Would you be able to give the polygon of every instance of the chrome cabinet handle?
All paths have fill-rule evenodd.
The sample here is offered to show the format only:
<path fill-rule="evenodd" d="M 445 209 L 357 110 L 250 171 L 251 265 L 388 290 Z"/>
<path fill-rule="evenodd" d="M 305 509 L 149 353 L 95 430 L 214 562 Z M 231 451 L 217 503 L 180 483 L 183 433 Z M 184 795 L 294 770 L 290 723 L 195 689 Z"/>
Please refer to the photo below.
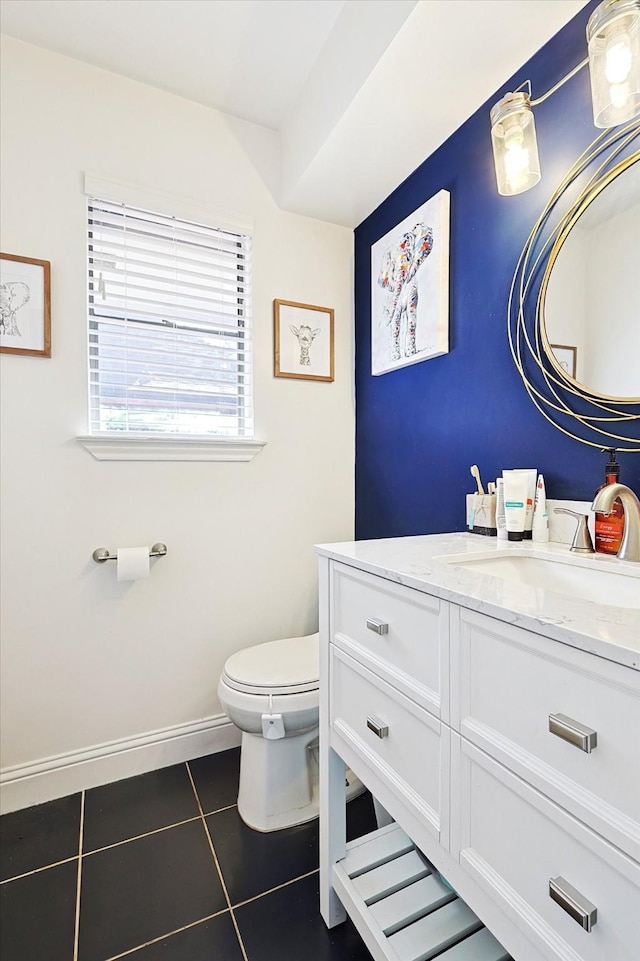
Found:
<path fill-rule="evenodd" d="M 549 880 L 549 896 L 572 918 L 588 933 L 597 922 L 597 908 L 576 889 L 563 878 L 559 876 Z"/>
<path fill-rule="evenodd" d="M 380 635 L 384 635 L 388 634 L 389 627 L 388 623 L 386 623 L 380 620 L 372 618 L 367 618 L 366 625 L 368 629 Z"/>
<path fill-rule="evenodd" d="M 384 724 L 384 722 L 374 717 L 369 716 L 367 719 L 367 728 L 373 732 L 378 738 L 383 739 L 388 736 L 389 732 L 388 726 Z"/>
<path fill-rule="evenodd" d="M 549 714 L 549 731 L 564 740 L 583 751 L 589 754 L 597 745 L 597 731 L 596 731 L 585 726 L 564 714 Z"/>

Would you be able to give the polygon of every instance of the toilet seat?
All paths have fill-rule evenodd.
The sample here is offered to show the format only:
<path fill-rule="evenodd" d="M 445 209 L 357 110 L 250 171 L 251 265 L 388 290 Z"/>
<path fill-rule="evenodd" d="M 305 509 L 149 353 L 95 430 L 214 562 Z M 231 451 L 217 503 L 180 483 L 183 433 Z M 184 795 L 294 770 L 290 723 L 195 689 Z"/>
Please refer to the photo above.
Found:
<path fill-rule="evenodd" d="M 245 694 L 282 696 L 308 693 L 319 690 L 319 665 L 318 650 L 319 634 L 282 639 L 261 644 L 239 651 L 228 659 L 223 669 L 222 680 L 231 689 Z"/>

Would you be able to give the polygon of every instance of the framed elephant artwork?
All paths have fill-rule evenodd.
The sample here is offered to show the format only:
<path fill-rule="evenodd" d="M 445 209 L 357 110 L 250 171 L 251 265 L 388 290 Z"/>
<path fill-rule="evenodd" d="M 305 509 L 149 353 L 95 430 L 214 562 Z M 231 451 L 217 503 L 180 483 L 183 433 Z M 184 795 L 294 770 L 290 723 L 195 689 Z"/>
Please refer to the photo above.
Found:
<path fill-rule="evenodd" d="M 0 257 L 0 352 L 48 357 L 51 355 L 50 304 L 50 262 L 2 253 Z"/>
<path fill-rule="evenodd" d="M 332 382 L 334 378 L 334 309 L 283 300 L 274 300 L 274 376 L 281 377 Z"/>
<path fill-rule="evenodd" d="M 443 189 L 424 203 L 375 243 L 371 249 L 371 301 L 372 375 L 378 375 L 448 353 L 449 347 L 449 226 L 450 194 Z"/>

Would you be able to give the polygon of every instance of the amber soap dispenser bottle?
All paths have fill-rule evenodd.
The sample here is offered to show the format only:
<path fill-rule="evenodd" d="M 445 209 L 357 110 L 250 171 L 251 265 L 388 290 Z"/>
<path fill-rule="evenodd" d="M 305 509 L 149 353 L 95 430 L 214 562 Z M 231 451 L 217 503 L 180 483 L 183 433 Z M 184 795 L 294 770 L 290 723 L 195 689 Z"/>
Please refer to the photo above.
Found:
<path fill-rule="evenodd" d="M 617 554 L 621 543 L 624 530 L 624 509 L 621 501 L 618 497 L 614 503 L 613 508 L 610 514 L 596 512 L 595 519 L 595 548 L 596 552 L 607 554 Z M 606 449 L 609 455 L 605 471 L 605 482 L 596 490 L 595 495 L 606 486 L 610 484 L 619 483 L 620 468 L 616 460 L 616 449 Z"/>

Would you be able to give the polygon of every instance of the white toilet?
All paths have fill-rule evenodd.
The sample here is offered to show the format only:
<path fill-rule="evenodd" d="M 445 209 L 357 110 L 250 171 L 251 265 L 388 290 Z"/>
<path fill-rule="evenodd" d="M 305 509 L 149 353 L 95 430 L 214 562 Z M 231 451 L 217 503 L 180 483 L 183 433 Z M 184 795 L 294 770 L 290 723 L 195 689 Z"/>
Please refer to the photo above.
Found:
<path fill-rule="evenodd" d="M 242 732 L 238 811 L 244 822 L 258 831 L 269 832 L 308 821 L 318 816 L 318 738 L 319 694 L 318 633 L 308 636 L 282 639 L 253 646 L 234 654 L 226 661 L 218 687 L 218 695 L 228 717 Z M 348 800 L 364 789 L 360 781 L 348 770 L 346 790 Z"/>

